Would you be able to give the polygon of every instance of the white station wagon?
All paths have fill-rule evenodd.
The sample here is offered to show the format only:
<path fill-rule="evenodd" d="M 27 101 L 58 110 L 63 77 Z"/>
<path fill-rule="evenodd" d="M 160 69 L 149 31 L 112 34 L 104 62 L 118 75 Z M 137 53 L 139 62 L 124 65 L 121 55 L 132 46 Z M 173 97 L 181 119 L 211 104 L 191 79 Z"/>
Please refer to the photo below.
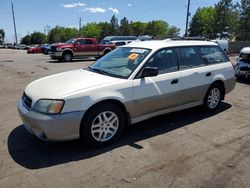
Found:
<path fill-rule="evenodd" d="M 234 69 L 228 58 L 218 45 L 214 42 L 198 41 L 146 41 L 144 42 L 134 42 L 116 49 L 103 57 L 87 68 L 62 73 L 42 78 L 31 83 L 27 86 L 17 105 L 20 116 L 27 130 L 38 137 L 43 140 L 59 141 L 76 139 L 80 138 L 86 143 L 93 146 L 103 146 L 111 143 L 119 137 L 126 126 L 163 114 L 196 106 L 202 105 L 208 110 L 212 110 L 216 109 L 224 98 L 225 94 L 229 93 L 235 86 L 235 78 Z"/>

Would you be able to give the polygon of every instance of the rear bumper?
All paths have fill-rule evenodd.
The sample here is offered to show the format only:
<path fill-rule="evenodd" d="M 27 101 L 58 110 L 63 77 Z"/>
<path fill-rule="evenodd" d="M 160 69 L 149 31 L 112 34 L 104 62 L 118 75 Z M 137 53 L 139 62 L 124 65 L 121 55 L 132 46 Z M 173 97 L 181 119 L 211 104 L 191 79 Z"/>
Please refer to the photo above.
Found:
<path fill-rule="evenodd" d="M 79 134 L 81 122 L 84 112 L 85 111 L 77 111 L 75 112 L 65 113 L 57 115 L 49 115 L 38 113 L 34 111 L 30 111 L 25 108 L 22 103 L 22 100 L 20 99 L 17 104 L 17 108 L 19 113 L 20 118 L 21 118 L 26 129 L 31 133 L 43 140 L 58 141 L 72 140 L 80 137 L 80 134 Z"/>

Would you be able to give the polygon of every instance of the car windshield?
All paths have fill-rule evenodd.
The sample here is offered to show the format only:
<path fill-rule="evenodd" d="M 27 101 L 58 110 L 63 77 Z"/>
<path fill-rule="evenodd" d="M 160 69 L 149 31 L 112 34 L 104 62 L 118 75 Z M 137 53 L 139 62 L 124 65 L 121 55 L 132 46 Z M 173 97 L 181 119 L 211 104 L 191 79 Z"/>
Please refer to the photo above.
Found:
<path fill-rule="evenodd" d="M 142 48 L 128 47 L 119 47 L 121 48 L 117 48 L 106 55 L 100 59 L 90 66 L 89 65 L 88 70 L 115 77 L 122 78 L 128 78 L 131 74 L 145 58 L 150 52 L 152 50 Z"/>
<path fill-rule="evenodd" d="M 75 39 L 71 39 L 67 41 L 66 44 L 73 44 L 75 41 Z"/>

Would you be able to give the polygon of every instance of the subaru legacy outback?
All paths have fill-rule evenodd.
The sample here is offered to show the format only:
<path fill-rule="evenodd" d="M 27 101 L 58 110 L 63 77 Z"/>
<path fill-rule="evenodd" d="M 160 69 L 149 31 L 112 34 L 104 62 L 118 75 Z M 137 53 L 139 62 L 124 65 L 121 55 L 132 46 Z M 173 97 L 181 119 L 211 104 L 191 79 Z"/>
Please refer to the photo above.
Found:
<path fill-rule="evenodd" d="M 204 41 L 146 41 L 142 42 L 133 42 L 127 45 L 117 48 L 86 68 L 57 74 L 42 78 L 31 83 L 26 87 L 22 96 L 18 102 L 17 107 L 21 118 L 26 129 L 33 134 L 43 140 L 59 141 L 77 139 L 79 138 L 89 145 L 94 146 L 102 146 L 110 144 L 119 138 L 126 126 L 163 114 L 188 108 L 200 105 L 210 111 L 216 109 L 226 94 L 233 90 L 235 86 L 235 78 L 234 69 L 227 56 L 216 43 Z"/>

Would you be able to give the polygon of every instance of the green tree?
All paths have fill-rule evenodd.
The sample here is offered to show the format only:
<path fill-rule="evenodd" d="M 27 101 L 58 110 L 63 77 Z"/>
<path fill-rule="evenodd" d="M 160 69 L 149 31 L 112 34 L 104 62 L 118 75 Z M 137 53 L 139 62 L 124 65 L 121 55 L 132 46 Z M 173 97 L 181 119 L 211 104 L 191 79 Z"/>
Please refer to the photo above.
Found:
<path fill-rule="evenodd" d="M 111 27 L 110 33 L 111 32 L 110 34 L 113 35 L 118 35 L 119 33 L 119 27 L 118 18 L 115 17 L 115 15 L 113 15 L 110 21 Z"/>
<path fill-rule="evenodd" d="M 32 44 L 31 41 L 31 35 L 27 35 L 22 38 L 20 43 L 23 44 L 29 45 Z"/>
<path fill-rule="evenodd" d="M 101 29 L 100 38 L 99 40 L 103 39 L 106 35 L 107 36 L 111 35 L 111 29 L 112 31 L 111 26 L 111 24 L 107 22 L 101 22 L 98 24 L 100 29 Z"/>
<path fill-rule="evenodd" d="M 5 33 L 3 29 L 0 29 L 0 44 L 3 44 L 5 37 Z"/>
<path fill-rule="evenodd" d="M 189 29 L 189 36 L 200 36 L 208 38 L 212 38 L 211 39 L 216 37 L 216 33 L 213 31 L 213 27 L 215 20 L 215 8 L 211 7 L 206 7 L 202 8 L 198 8 L 196 11 L 196 12 L 192 18 Z"/>
<path fill-rule="evenodd" d="M 131 31 L 132 33 L 131 27 L 127 18 L 125 17 L 120 21 L 120 25 L 119 32 L 120 30 L 120 35 L 126 36 L 127 35 L 131 35 Z"/>
<path fill-rule="evenodd" d="M 145 33 L 146 23 L 141 22 L 137 21 L 139 22 L 134 22 L 130 23 L 131 29 L 132 30 L 131 34 L 137 36 L 144 35 Z"/>
<path fill-rule="evenodd" d="M 87 25 L 81 28 L 81 32 L 80 30 L 82 36 L 85 37 L 95 38 L 99 40 L 100 40 L 101 34 L 101 30 L 102 32 L 100 25 L 96 23 L 88 23 Z"/>
<path fill-rule="evenodd" d="M 235 34 L 237 23 L 237 13 L 234 8 L 235 8 L 233 4 L 232 0 L 220 0 L 215 6 L 215 18 L 213 26 L 212 25 L 215 37 L 216 35 L 216 38 L 233 38 Z"/>
<path fill-rule="evenodd" d="M 174 37 L 178 36 L 180 31 L 180 29 L 174 26 L 170 26 L 172 27 L 169 27 L 166 33 L 165 38 Z"/>
<path fill-rule="evenodd" d="M 79 36 L 79 31 L 75 28 L 67 28 L 63 27 L 57 26 L 55 28 L 51 29 L 49 33 L 48 34 L 48 42 L 51 43 L 64 42 L 72 38 L 75 38 Z"/>
<path fill-rule="evenodd" d="M 164 21 L 160 20 L 155 20 L 151 21 L 146 24 L 145 33 L 145 34 L 153 36 L 158 37 L 166 36 L 167 35 L 167 31 L 169 27 L 168 23 Z"/>
<path fill-rule="evenodd" d="M 239 40 L 246 40 L 250 41 L 250 1 L 248 0 L 241 0 L 240 4 L 239 17 L 239 23 L 236 34 L 236 39 Z"/>
<path fill-rule="evenodd" d="M 31 44 L 42 44 L 46 43 L 46 35 L 43 33 L 39 32 L 35 32 L 31 34 L 31 38 L 30 41 L 31 39 Z"/>

